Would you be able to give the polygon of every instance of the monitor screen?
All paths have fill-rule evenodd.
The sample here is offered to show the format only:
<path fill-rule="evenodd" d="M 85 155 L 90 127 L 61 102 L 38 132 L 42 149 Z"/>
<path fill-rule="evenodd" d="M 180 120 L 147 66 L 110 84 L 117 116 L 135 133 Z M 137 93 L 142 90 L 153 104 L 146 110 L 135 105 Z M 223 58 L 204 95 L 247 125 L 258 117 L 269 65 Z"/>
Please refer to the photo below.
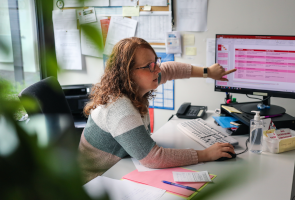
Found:
<path fill-rule="evenodd" d="M 237 71 L 227 76 L 228 82 L 222 81 L 215 81 L 215 91 L 219 91 L 237 93 L 290 98 L 295 98 L 295 36 L 278 36 L 244 35 L 230 35 L 216 34 L 216 61 L 227 70 L 236 68 Z"/>

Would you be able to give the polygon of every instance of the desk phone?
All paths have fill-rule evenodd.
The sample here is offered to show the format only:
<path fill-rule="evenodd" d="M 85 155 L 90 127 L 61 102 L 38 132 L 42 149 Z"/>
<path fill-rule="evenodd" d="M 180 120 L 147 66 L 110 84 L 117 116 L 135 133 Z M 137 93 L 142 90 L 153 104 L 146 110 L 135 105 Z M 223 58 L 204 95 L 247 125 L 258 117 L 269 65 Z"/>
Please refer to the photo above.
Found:
<path fill-rule="evenodd" d="M 192 119 L 201 118 L 205 115 L 207 108 L 207 106 L 194 106 L 190 104 L 192 103 L 183 103 L 178 110 L 176 114 L 177 117 L 179 118 Z"/>

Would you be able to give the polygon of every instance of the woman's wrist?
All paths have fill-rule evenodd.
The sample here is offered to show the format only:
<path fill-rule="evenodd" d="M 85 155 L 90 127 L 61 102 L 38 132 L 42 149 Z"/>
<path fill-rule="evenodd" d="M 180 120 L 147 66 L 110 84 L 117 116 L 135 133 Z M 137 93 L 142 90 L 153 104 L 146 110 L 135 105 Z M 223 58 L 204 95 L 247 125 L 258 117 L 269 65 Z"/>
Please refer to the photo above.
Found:
<path fill-rule="evenodd" d="M 206 160 L 206 152 L 203 150 L 196 150 L 198 155 L 198 162 L 200 163 L 201 162 L 205 162 Z"/>
<path fill-rule="evenodd" d="M 210 67 L 207 67 L 207 77 L 210 78 L 211 78 L 211 74 Z"/>

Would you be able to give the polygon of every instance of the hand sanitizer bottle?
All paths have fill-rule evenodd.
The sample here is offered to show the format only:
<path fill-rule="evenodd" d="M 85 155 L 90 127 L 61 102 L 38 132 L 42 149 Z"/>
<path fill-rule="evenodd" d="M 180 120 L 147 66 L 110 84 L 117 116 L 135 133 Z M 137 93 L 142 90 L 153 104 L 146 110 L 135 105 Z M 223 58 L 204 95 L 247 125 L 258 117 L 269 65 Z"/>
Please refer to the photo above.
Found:
<path fill-rule="evenodd" d="M 250 120 L 250 146 L 249 148 L 251 152 L 259 154 L 262 152 L 263 133 L 263 122 L 260 117 L 260 111 L 252 111 L 250 112 L 255 112 L 256 114 L 253 119 Z"/>

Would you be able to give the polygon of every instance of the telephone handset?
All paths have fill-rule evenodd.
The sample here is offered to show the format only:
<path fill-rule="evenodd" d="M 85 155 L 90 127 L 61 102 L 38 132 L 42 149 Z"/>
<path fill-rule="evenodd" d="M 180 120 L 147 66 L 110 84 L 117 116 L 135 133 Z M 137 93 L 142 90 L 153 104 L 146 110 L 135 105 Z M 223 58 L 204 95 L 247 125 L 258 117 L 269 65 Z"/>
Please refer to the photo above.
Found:
<path fill-rule="evenodd" d="M 191 119 L 201 118 L 205 115 L 207 108 L 207 106 L 194 106 L 190 104 L 192 103 L 183 103 L 178 110 L 176 115 L 177 115 L 178 118 L 182 118 Z"/>

